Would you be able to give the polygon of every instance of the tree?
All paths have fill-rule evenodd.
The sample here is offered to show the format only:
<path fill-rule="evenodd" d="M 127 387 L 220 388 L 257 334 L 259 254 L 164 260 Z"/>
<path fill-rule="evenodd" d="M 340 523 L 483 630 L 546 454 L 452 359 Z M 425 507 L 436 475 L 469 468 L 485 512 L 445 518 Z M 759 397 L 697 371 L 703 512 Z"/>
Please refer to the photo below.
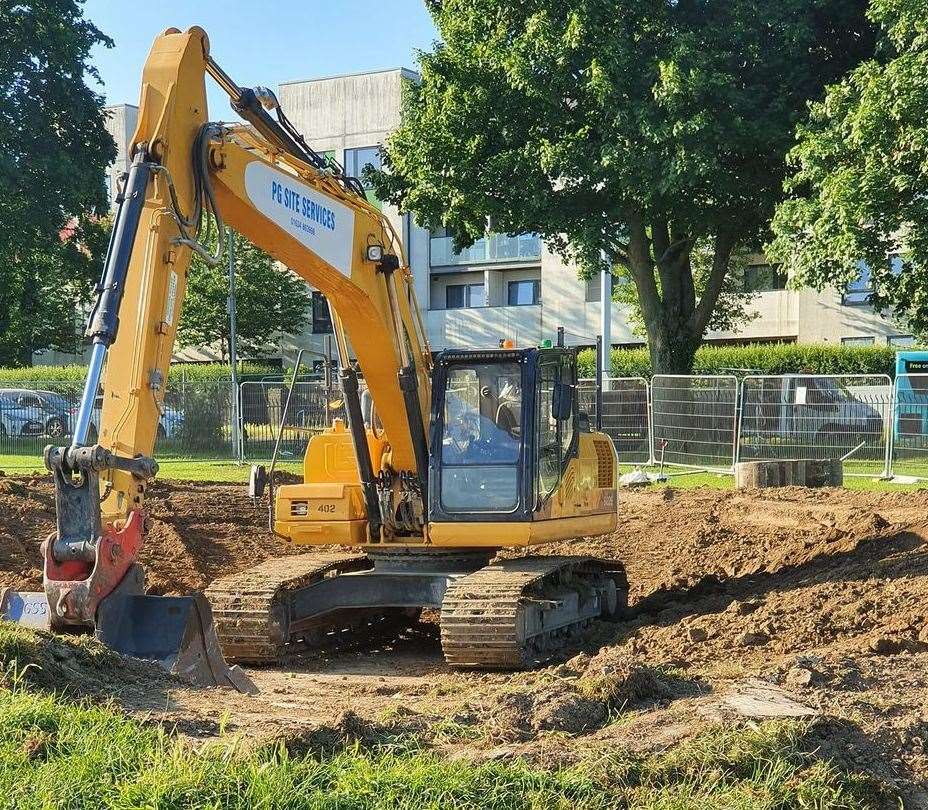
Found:
<path fill-rule="evenodd" d="M 88 298 L 102 262 L 102 251 L 92 244 L 102 228 L 92 220 L 93 211 L 106 212 L 107 203 L 104 181 L 104 169 L 116 156 L 115 144 L 104 126 L 103 98 L 88 87 L 84 77 L 100 80 L 89 60 L 91 48 L 99 43 L 111 47 L 111 41 L 81 15 L 81 3 L 74 0 L 32 0 L 0 4 L 0 365 L 30 365 L 34 351 L 47 348 L 75 348 L 75 307 Z"/>
<path fill-rule="evenodd" d="M 538 232 L 554 248 L 589 272 L 607 263 L 626 267 L 635 284 L 656 371 L 687 372 L 723 291 L 732 253 L 759 244 L 776 202 L 781 198 L 786 156 L 794 127 L 821 89 L 872 52 L 872 38 L 863 0 L 732 0 L 724 3 L 701 0 L 432 0 L 429 5 L 443 41 L 421 56 L 421 82 L 408 87 L 403 123 L 385 144 L 386 173 L 368 173 L 380 196 L 413 212 L 427 227 L 449 227 L 459 248 L 482 236 L 489 221 L 501 233 Z M 697 288 L 692 257 L 698 244 L 710 251 L 710 270 L 701 291 Z"/>
<path fill-rule="evenodd" d="M 306 321 L 311 296 L 305 283 L 286 269 L 279 269 L 270 256 L 233 231 L 236 295 L 238 347 L 245 352 L 260 352 L 278 333 L 293 334 L 301 330 Z M 228 292 L 228 260 L 226 255 L 221 263 L 213 267 L 194 254 L 191 266 L 178 334 L 178 342 L 183 346 L 220 344 L 224 362 L 230 353 L 230 324 L 227 310 Z M 216 237 L 214 232 L 205 239 L 210 249 L 215 250 Z"/>
<path fill-rule="evenodd" d="M 916 333 L 928 335 L 928 2 L 924 0 L 873 0 L 869 15 L 886 33 L 880 60 L 866 61 L 842 82 L 828 89 L 823 100 L 813 105 L 810 123 L 800 128 L 798 143 L 790 154 L 795 171 L 786 184 L 791 196 L 779 206 L 773 224 L 775 238 L 768 250 L 789 268 L 794 280 L 820 289 L 833 284 L 842 287 L 859 276 L 861 260 L 867 264 L 872 291 L 871 301 L 878 310 L 891 310 Z"/>
<path fill-rule="evenodd" d="M 759 314 L 750 307 L 758 295 L 745 285 L 744 272 L 747 266 L 747 254 L 740 250 L 732 254 L 724 283 L 716 301 L 707 329 L 715 331 L 731 331 L 755 319 Z M 613 300 L 622 305 L 626 312 L 633 334 L 644 339 L 648 337 L 646 325 L 637 288 L 627 265 L 620 264 L 613 267 L 612 271 L 615 277 L 613 284 Z M 706 245 L 697 243 L 692 249 L 690 259 L 692 267 L 693 283 L 697 298 L 702 298 L 711 277 L 713 255 Z M 660 288 L 658 277 L 658 293 Z"/>

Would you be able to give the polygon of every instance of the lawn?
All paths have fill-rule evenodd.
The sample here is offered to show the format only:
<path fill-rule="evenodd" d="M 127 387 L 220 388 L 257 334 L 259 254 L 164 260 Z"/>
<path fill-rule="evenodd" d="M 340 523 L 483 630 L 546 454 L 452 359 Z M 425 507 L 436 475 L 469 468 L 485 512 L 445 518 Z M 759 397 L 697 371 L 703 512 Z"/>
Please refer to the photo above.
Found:
<path fill-rule="evenodd" d="M 55 674 L 29 669 L 35 661 L 56 669 L 56 656 L 43 654 L 44 639 L 22 628 L 0 625 L 0 808 L 27 810 L 58 807 L 126 809 L 197 808 L 344 808 L 532 810 L 539 808 L 705 808 L 838 808 L 860 810 L 882 806 L 888 797 L 870 780 L 817 757 L 813 729 L 806 723 L 784 722 L 712 727 L 680 745 L 657 753 L 630 753 L 624 750 L 568 768 L 545 768 L 516 760 L 483 762 L 439 756 L 415 738 L 384 730 L 375 744 L 291 754 L 283 743 L 263 745 L 223 732 L 215 739 L 194 745 L 149 722 L 143 724 L 110 705 L 72 699 L 40 690 L 41 681 L 64 684 Z M 84 650 L 85 656 L 109 654 L 102 650 Z"/>

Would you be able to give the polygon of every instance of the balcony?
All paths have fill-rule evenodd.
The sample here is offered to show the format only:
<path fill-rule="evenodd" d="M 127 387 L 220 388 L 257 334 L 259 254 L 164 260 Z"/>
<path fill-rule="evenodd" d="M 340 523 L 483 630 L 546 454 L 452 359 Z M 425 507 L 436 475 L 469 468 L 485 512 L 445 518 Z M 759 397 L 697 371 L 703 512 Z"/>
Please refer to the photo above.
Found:
<path fill-rule="evenodd" d="M 497 348 L 501 339 L 513 339 L 517 346 L 537 346 L 542 338 L 542 305 L 521 306 L 495 306 L 439 310 L 430 310 L 427 314 L 427 324 L 429 339 L 433 349 L 440 350 L 447 348 Z"/>
<path fill-rule="evenodd" d="M 538 263 L 541 258 L 541 241 L 537 234 L 524 234 L 513 236 L 502 234 L 491 234 L 473 243 L 471 247 L 456 253 L 453 248 L 453 237 L 447 236 L 430 238 L 430 267 L 491 264 Z"/>

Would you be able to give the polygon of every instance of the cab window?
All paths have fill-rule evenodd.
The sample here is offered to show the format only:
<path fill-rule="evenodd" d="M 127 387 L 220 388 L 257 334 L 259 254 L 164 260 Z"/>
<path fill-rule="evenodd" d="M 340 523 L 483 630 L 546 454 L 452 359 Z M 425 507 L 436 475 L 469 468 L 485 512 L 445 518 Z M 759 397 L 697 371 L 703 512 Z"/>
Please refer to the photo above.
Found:
<path fill-rule="evenodd" d="M 569 356 L 543 360 L 539 367 L 537 396 L 536 425 L 537 470 L 536 489 L 539 500 L 543 501 L 552 494 L 557 487 L 564 467 L 571 457 L 576 429 L 575 420 L 573 370 Z"/>
<path fill-rule="evenodd" d="M 519 505 L 519 468 L 522 447 L 521 428 L 521 369 L 518 363 L 454 364 L 448 371 L 444 395 L 443 427 L 441 441 L 441 505 L 446 512 L 511 512 Z"/>

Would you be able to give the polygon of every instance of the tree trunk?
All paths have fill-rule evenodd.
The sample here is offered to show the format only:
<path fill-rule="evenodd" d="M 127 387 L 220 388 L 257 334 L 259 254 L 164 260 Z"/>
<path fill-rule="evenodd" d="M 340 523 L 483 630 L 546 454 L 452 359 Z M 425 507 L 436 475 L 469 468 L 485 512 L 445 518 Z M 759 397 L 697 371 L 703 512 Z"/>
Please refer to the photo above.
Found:
<path fill-rule="evenodd" d="M 620 259 L 627 263 L 635 283 L 642 317 L 646 328 L 653 374 L 691 374 L 695 354 L 703 339 L 723 285 L 732 250 L 737 241 L 733 231 L 720 231 L 715 234 L 715 252 L 712 270 L 705 289 L 697 302 L 691 257 L 694 240 L 688 235 L 677 231 L 671 222 L 657 218 L 647 223 L 641 210 L 629 208 L 624 213 L 628 231 L 627 252 Z"/>
<path fill-rule="evenodd" d="M 670 330 L 665 327 L 659 334 L 655 334 L 649 328 L 649 350 L 653 374 L 690 374 L 692 370 L 695 354 L 701 343 L 701 337 L 686 334 L 684 330 Z"/>

